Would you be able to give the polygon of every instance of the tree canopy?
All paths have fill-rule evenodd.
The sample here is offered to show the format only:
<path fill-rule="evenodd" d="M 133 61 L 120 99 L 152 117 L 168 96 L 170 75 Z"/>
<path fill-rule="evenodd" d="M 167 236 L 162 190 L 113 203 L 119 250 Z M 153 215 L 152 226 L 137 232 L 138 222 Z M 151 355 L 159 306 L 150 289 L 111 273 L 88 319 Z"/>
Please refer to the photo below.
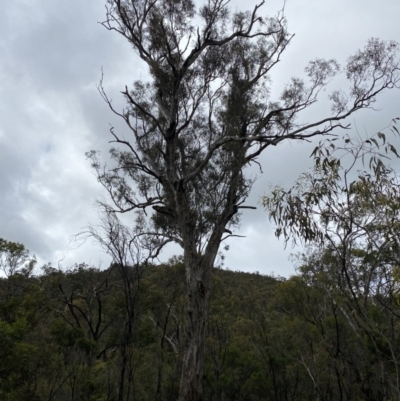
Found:
<path fill-rule="evenodd" d="M 341 270 L 340 261 L 331 248 L 313 249 L 298 257 L 298 274 L 288 279 L 215 269 L 206 334 L 206 353 L 204 377 L 204 399 L 208 401 L 239 400 L 306 401 L 313 399 L 332 401 L 395 399 L 399 398 L 399 329 L 400 309 L 398 269 L 393 268 L 379 281 L 373 280 L 367 297 L 363 292 L 353 300 L 348 287 L 338 280 Z M 175 259 L 164 265 L 148 265 L 140 276 L 139 291 L 135 294 L 134 313 L 130 314 L 123 270 L 117 264 L 103 270 L 80 263 L 64 271 L 46 265 L 38 275 L 16 274 L 0 281 L 0 398 L 6 401 L 20 400 L 51 401 L 174 400 L 178 397 L 184 347 L 184 331 L 186 308 L 185 268 L 181 261 Z M 372 262 L 364 257 L 368 250 L 360 247 L 352 262 L 356 269 L 351 279 L 354 288 L 365 280 L 365 273 L 371 270 Z M 357 303 L 361 304 L 363 315 L 358 314 Z M 10 281 L 14 289 L 13 295 L 9 294 Z M 133 277 L 136 268 L 129 267 Z"/>

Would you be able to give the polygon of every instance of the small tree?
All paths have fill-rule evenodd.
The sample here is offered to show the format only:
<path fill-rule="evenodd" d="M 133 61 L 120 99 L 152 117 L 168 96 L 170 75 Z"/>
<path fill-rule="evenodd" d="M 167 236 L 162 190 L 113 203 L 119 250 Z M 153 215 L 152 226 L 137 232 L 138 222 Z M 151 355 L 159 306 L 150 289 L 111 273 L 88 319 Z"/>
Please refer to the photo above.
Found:
<path fill-rule="evenodd" d="M 318 280 L 322 284 L 321 276 L 327 279 L 324 287 L 326 293 L 347 321 L 348 325 L 367 337 L 377 359 L 379 390 L 386 398 L 399 398 L 399 361 L 397 357 L 394 319 L 399 317 L 398 289 L 397 274 L 400 263 L 400 243 L 399 239 L 400 217 L 400 186 L 399 177 L 395 170 L 382 160 L 390 154 L 399 157 L 396 148 L 387 141 L 384 133 L 380 132 L 366 139 L 345 137 L 343 146 L 338 146 L 329 139 L 320 143 L 314 150 L 315 165 L 313 171 L 303 173 L 292 188 L 287 191 L 277 185 L 263 201 L 276 225 L 276 235 L 287 240 L 300 241 L 308 245 L 309 255 L 303 255 L 301 270 L 304 276 L 308 276 L 311 284 Z M 396 124 L 398 118 L 393 120 L 392 133 L 399 134 Z M 386 318 L 391 324 L 382 325 Z"/>
<path fill-rule="evenodd" d="M 268 77 L 293 37 L 288 33 L 283 12 L 279 12 L 276 17 L 264 18 L 258 15 L 263 1 L 250 12 L 230 12 L 227 0 L 209 0 L 197 9 L 193 0 L 107 0 L 107 18 L 102 24 L 106 29 L 117 32 L 127 39 L 139 57 L 149 67 L 149 79 L 135 82 L 132 88 L 122 91 L 128 106 L 121 112 L 115 109 L 100 83 L 100 93 L 113 111 L 126 122 L 131 136 L 123 136 L 110 129 L 117 147 L 110 150 L 116 168 L 102 168 L 95 151 L 89 153 L 99 180 L 110 194 L 112 205 L 102 203 L 106 215 L 115 217 L 115 213 L 136 212 L 136 228 L 131 231 L 132 241 L 152 249 L 148 256 L 156 256 L 168 242 L 175 242 L 183 248 L 188 298 L 186 333 L 179 401 L 203 400 L 205 334 L 213 266 L 221 243 L 232 234 L 231 230 L 237 225 L 241 209 L 254 207 L 246 206 L 245 202 L 254 181 L 244 175 L 244 167 L 257 162 L 257 158 L 268 146 L 275 146 L 286 140 L 303 140 L 330 133 L 347 117 L 358 110 L 372 105 L 377 94 L 387 88 L 395 87 L 399 80 L 399 68 L 396 59 L 397 43 L 371 39 L 365 48 L 349 58 L 345 71 L 350 82 L 349 94 L 339 91 L 331 94 L 332 114 L 307 124 L 297 121 L 298 114 L 316 102 L 318 93 L 340 69 L 336 60 L 315 59 L 306 69 L 308 83 L 295 77 L 284 88 L 278 101 L 269 98 Z"/>
<path fill-rule="evenodd" d="M 29 250 L 27 250 L 23 244 L 9 241 L 0 238 L 0 268 L 8 278 L 14 275 L 19 270 L 26 275 L 30 274 L 34 268 L 36 264 L 36 259 L 34 255 L 31 259 L 29 255 Z"/>

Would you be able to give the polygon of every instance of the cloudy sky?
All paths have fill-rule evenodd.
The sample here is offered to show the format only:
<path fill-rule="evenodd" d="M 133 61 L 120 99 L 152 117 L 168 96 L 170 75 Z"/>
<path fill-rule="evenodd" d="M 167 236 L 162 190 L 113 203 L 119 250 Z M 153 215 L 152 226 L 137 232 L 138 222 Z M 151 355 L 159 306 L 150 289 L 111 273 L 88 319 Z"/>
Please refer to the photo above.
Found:
<path fill-rule="evenodd" d="M 56 0 L 15 0 L 2 2 L 0 18 L 0 238 L 24 243 L 28 249 L 38 257 L 40 265 L 47 262 L 67 268 L 77 261 L 107 266 L 111 259 L 90 241 L 79 248 L 70 243 L 70 238 L 89 223 L 96 224 L 98 217 L 93 204 L 103 193 L 85 157 L 86 150 L 98 149 L 106 158 L 109 138 L 109 123 L 121 131 L 125 128 L 108 109 L 96 89 L 103 67 L 105 89 L 116 105 L 123 106 L 119 91 L 137 79 L 146 76 L 147 70 L 122 38 L 104 29 L 98 22 L 104 19 L 104 1 Z M 349 55 L 362 48 L 370 37 L 400 40 L 399 14 L 400 1 L 394 0 L 287 0 L 285 13 L 288 19 L 289 31 L 296 36 L 272 75 L 273 89 L 277 93 L 292 76 L 300 76 L 308 61 L 316 57 L 335 58 L 343 65 Z M 284 251 L 282 241 L 276 240 L 266 212 L 259 206 L 260 198 L 267 190 L 269 182 L 288 185 L 311 164 L 309 157 L 313 145 L 286 144 L 267 150 L 260 160 L 265 174 L 257 180 L 248 204 L 258 206 L 258 211 L 245 211 L 239 233 L 247 238 L 231 240 L 224 265 L 233 270 L 256 271 L 286 275 L 293 273 L 293 268 L 287 257 L 292 250 Z M 386 126 L 393 117 L 400 116 L 400 91 L 391 91 L 381 96 L 376 104 L 380 112 L 364 111 L 349 120 L 361 131 L 372 133 Z M 330 109 L 322 102 L 303 116 L 308 121 L 326 116 Z M 262 15 L 275 15 L 283 1 L 267 0 L 262 10 Z M 333 88 L 346 87 L 346 82 L 340 77 L 332 83 Z M 179 249 L 166 249 L 161 259 L 166 259 Z M 233 10 L 243 8 L 242 1 L 231 2 Z M 250 8 L 256 3 L 249 0 L 244 3 Z"/>

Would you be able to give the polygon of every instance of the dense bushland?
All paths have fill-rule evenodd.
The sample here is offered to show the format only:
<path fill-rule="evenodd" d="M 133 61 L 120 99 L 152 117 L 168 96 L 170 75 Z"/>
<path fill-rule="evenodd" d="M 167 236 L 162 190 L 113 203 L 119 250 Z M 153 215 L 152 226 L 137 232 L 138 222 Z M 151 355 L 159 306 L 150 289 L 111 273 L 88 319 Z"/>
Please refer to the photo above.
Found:
<path fill-rule="evenodd" d="M 41 274 L 36 276 L 25 270 L 18 270 L 0 282 L 0 399 L 8 400 L 174 400 L 178 397 L 183 341 L 183 329 L 186 303 L 184 268 L 180 260 L 176 259 L 167 264 L 130 267 L 114 265 L 105 270 L 79 264 L 66 272 L 44 265 Z M 400 324 L 397 268 L 393 268 L 392 274 L 381 286 L 391 283 L 391 289 L 384 297 L 380 291 L 363 299 L 363 304 L 368 312 L 368 322 L 362 322 L 338 286 L 335 277 L 335 259 L 328 249 L 324 251 L 310 251 L 299 259 L 299 274 L 288 279 L 214 269 L 210 316 L 207 326 L 205 385 L 206 400 L 359 400 L 398 399 L 398 365 Z"/>

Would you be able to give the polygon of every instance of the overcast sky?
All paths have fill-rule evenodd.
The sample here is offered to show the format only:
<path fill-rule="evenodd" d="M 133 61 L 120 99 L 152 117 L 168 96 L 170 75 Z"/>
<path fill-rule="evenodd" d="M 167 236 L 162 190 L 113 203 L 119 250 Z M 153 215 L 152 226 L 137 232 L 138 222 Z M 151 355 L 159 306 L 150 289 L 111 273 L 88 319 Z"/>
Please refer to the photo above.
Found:
<path fill-rule="evenodd" d="M 109 123 L 123 131 L 123 126 L 109 110 L 96 90 L 103 67 L 105 88 L 116 105 L 124 106 L 119 91 L 135 80 L 146 76 L 147 70 L 123 39 L 116 34 L 105 30 L 98 22 L 104 19 L 104 1 L 58 0 L 2 0 L 0 18 L 0 238 L 24 243 L 29 250 L 39 258 L 39 265 L 47 262 L 67 268 L 76 262 L 107 266 L 111 260 L 95 245 L 89 242 L 77 249 L 70 245 L 70 238 L 89 223 L 96 224 L 98 217 L 93 206 L 96 199 L 103 193 L 85 157 L 86 150 L 98 149 L 106 158 L 109 138 Z M 286 0 L 286 13 L 290 33 L 297 34 L 272 74 L 273 93 L 277 93 L 292 76 L 301 76 L 308 61 L 316 57 L 335 58 L 343 65 L 349 55 L 362 48 L 370 37 L 400 40 L 400 0 Z M 269 183 L 291 184 L 300 172 L 309 168 L 312 146 L 287 143 L 266 151 L 261 158 L 264 174 L 257 180 L 248 204 L 258 206 L 258 211 L 245 211 L 239 233 L 247 238 L 230 240 L 231 249 L 226 254 L 225 266 L 233 270 L 256 271 L 288 276 L 294 272 L 288 257 L 291 250 L 284 251 L 283 242 L 277 240 L 266 213 L 260 206 L 260 197 L 267 192 Z M 393 117 L 400 116 L 400 91 L 391 91 L 378 98 L 379 112 L 363 111 L 349 120 L 361 130 L 372 133 L 386 126 Z M 326 116 L 330 111 L 323 102 L 304 116 L 308 121 Z M 273 16 L 282 5 L 280 0 L 267 1 L 260 14 Z M 232 9 L 254 6 L 255 1 L 232 2 Z M 333 88 L 346 87 L 346 82 L 340 77 L 332 83 Z M 165 260 L 179 249 L 167 249 L 160 259 Z"/>

